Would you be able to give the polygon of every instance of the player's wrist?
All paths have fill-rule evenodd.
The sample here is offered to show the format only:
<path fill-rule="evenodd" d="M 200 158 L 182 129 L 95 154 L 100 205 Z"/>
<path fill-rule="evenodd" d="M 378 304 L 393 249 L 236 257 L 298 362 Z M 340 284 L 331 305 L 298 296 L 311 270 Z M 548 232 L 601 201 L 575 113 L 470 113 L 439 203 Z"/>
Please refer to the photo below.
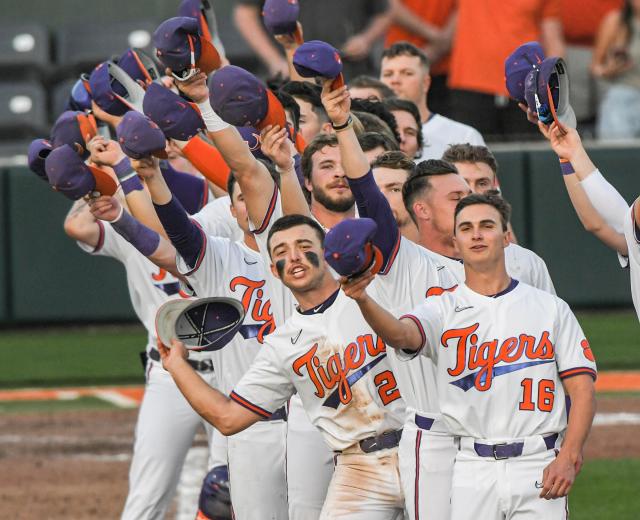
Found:
<path fill-rule="evenodd" d="M 334 131 L 338 132 L 346 130 L 353 125 L 353 119 L 350 113 L 346 115 L 346 119 L 344 116 L 333 118 L 331 124 Z"/>

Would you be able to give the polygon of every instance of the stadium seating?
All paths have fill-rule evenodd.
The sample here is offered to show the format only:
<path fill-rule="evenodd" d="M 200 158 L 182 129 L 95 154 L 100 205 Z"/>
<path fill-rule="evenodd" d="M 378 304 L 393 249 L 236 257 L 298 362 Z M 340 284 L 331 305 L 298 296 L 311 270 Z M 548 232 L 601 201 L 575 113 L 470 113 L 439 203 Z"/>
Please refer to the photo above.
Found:
<path fill-rule="evenodd" d="M 37 24 L 14 24 L 10 25 L 3 23 L 0 27 L 0 71 L 3 75 L 3 80 L 15 79 L 35 78 L 45 74 L 50 66 L 50 43 L 48 30 Z"/>
<path fill-rule="evenodd" d="M 45 91 L 41 84 L 35 82 L 21 81 L 22 82 L 0 83 L 0 136 L 11 139 L 24 138 L 40 135 L 48 135 L 49 128 L 46 111 L 46 98 Z"/>

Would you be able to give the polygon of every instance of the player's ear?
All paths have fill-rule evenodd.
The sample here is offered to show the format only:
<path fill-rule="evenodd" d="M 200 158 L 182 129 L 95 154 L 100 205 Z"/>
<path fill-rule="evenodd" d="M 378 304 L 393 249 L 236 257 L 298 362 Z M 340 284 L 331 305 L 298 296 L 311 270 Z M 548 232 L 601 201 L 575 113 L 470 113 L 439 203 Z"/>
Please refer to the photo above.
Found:
<path fill-rule="evenodd" d="M 418 220 L 430 220 L 430 212 L 426 204 L 422 201 L 419 200 L 414 202 L 413 206 L 413 210 L 415 215 Z"/>

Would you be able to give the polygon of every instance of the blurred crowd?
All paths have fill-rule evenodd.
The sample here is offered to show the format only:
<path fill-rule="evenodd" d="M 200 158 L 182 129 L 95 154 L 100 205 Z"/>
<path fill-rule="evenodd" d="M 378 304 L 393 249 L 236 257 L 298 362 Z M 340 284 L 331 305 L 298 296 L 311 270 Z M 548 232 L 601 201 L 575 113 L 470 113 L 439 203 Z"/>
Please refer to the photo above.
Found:
<path fill-rule="evenodd" d="M 640 47 L 639 14 L 640 2 L 632 0 L 523 0 L 506 2 L 499 0 L 350 0 L 300 0 L 300 18 L 306 40 L 323 39 L 341 51 L 350 87 L 367 87 L 367 77 L 378 78 L 377 58 L 381 50 L 401 41 L 408 41 L 423 50 L 429 61 L 430 79 L 427 105 L 432 113 L 440 114 L 476 128 L 487 141 L 507 141 L 539 138 L 537 129 L 522 118 L 517 104 L 508 97 L 504 82 L 504 60 L 513 49 L 524 41 L 541 41 L 546 55 L 565 57 L 570 70 L 570 99 L 576 113 L 581 133 L 601 139 L 623 139 L 640 137 Z M 262 0 L 239 0 L 234 13 L 236 27 L 273 76 L 289 77 L 287 61 L 282 48 L 265 31 L 261 18 Z M 399 93 L 390 72 L 383 70 L 379 79 Z"/>

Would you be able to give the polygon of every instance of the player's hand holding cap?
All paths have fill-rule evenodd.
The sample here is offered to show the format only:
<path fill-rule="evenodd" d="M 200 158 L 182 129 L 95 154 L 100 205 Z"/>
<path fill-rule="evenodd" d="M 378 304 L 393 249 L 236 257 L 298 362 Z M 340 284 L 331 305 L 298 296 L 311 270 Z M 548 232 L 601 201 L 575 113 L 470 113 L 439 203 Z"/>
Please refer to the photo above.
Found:
<path fill-rule="evenodd" d="M 525 85 L 525 79 L 530 72 L 537 66 L 541 64 L 545 57 L 542 47 L 538 42 L 533 41 L 521 45 L 508 56 L 505 61 L 505 80 L 507 89 L 511 98 L 521 103 L 527 103 L 524 95 Z"/>
<path fill-rule="evenodd" d="M 142 102 L 146 91 L 126 72 L 114 62 L 108 61 L 97 65 L 92 72 L 89 79 L 90 90 L 93 101 L 103 110 L 109 114 L 120 117 L 130 110 L 142 111 Z"/>
<path fill-rule="evenodd" d="M 153 83 L 147 89 L 143 104 L 143 111 L 150 119 L 158 125 L 166 137 L 183 141 L 187 141 L 206 128 L 203 120 L 196 105 L 185 100 L 177 94 L 161 85 Z"/>
<path fill-rule="evenodd" d="M 229 343 L 241 326 L 245 315 L 244 308 L 240 302 L 232 298 L 216 297 L 197 299 L 173 299 L 163 304 L 158 310 L 156 316 L 156 327 L 157 337 L 163 345 L 170 347 L 172 338 L 183 342 L 187 350 L 200 351 L 213 351 L 221 349 Z"/>
<path fill-rule="evenodd" d="M 116 129 L 118 141 L 123 152 L 129 157 L 133 159 L 141 159 L 147 157 L 154 156 L 165 159 L 169 156 L 165 150 L 166 144 L 166 139 L 164 134 L 157 124 L 143 114 L 134 111 L 130 111 L 126 113 Z"/>
<path fill-rule="evenodd" d="M 332 90 L 340 87 L 344 85 L 344 79 L 342 73 L 343 67 L 339 52 L 333 47 L 327 43 L 321 41 L 313 40 L 304 43 L 296 50 L 293 59 L 293 65 L 297 72 L 303 77 L 319 77 L 325 79 L 333 79 Z"/>
<path fill-rule="evenodd" d="M 562 58 L 550 57 L 545 59 L 528 73 L 525 79 L 525 87 L 524 96 L 529 109 L 537 114 L 539 120 L 546 125 L 556 122 L 560 127 L 564 125 L 575 129 L 577 123 L 575 113 L 569 103 L 569 82 L 567 65 Z"/>
<path fill-rule="evenodd" d="M 82 155 L 85 160 L 91 155 L 86 144 L 97 134 L 97 126 L 95 118 L 92 114 L 80 111 L 64 111 L 58 118 L 52 127 L 50 136 L 53 149 L 66 144 L 75 147 L 78 145 L 82 148 Z"/>
<path fill-rule="evenodd" d="M 263 7 L 262 14 L 265 27 L 272 35 L 284 35 L 289 34 L 293 35 L 297 42 L 302 45 L 302 37 L 297 23 L 299 15 L 299 7 L 298 0 L 266 0 Z"/>
<path fill-rule="evenodd" d="M 209 86 L 211 107 L 226 122 L 235 126 L 251 126 L 259 130 L 269 125 L 277 125 L 284 129 L 286 125 L 286 118 L 283 106 L 273 93 L 255 76 L 242 68 L 229 65 L 218 70 L 211 76 Z"/>
<path fill-rule="evenodd" d="M 45 169 L 45 160 L 53 149 L 53 148 L 50 142 L 44 139 L 37 139 L 32 141 L 28 149 L 28 165 L 32 172 L 45 181 L 48 182 L 48 180 Z"/>
<path fill-rule="evenodd" d="M 208 74 L 220 67 L 221 61 L 219 54 L 208 37 L 202 34 L 198 19 L 186 16 L 169 18 L 160 25 L 153 34 L 153 41 L 158 59 L 166 67 L 170 69 L 174 78 L 179 81 L 186 81 L 200 72 Z"/>
<path fill-rule="evenodd" d="M 369 218 L 345 219 L 335 226 L 327 233 L 324 243 L 324 256 L 326 261 L 339 275 L 353 279 L 368 270 L 375 275 L 382 268 L 383 258 L 381 251 L 373 243 L 373 239 L 378 229 L 375 221 Z"/>
<path fill-rule="evenodd" d="M 116 192 L 118 185 L 114 178 L 105 171 L 95 167 L 87 165 L 74 148 L 66 144 L 51 151 L 45 161 L 45 171 L 50 184 L 54 190 L 58 191 L 71 200 L 77 200 L 86 196 L 112 195 Z"/>

